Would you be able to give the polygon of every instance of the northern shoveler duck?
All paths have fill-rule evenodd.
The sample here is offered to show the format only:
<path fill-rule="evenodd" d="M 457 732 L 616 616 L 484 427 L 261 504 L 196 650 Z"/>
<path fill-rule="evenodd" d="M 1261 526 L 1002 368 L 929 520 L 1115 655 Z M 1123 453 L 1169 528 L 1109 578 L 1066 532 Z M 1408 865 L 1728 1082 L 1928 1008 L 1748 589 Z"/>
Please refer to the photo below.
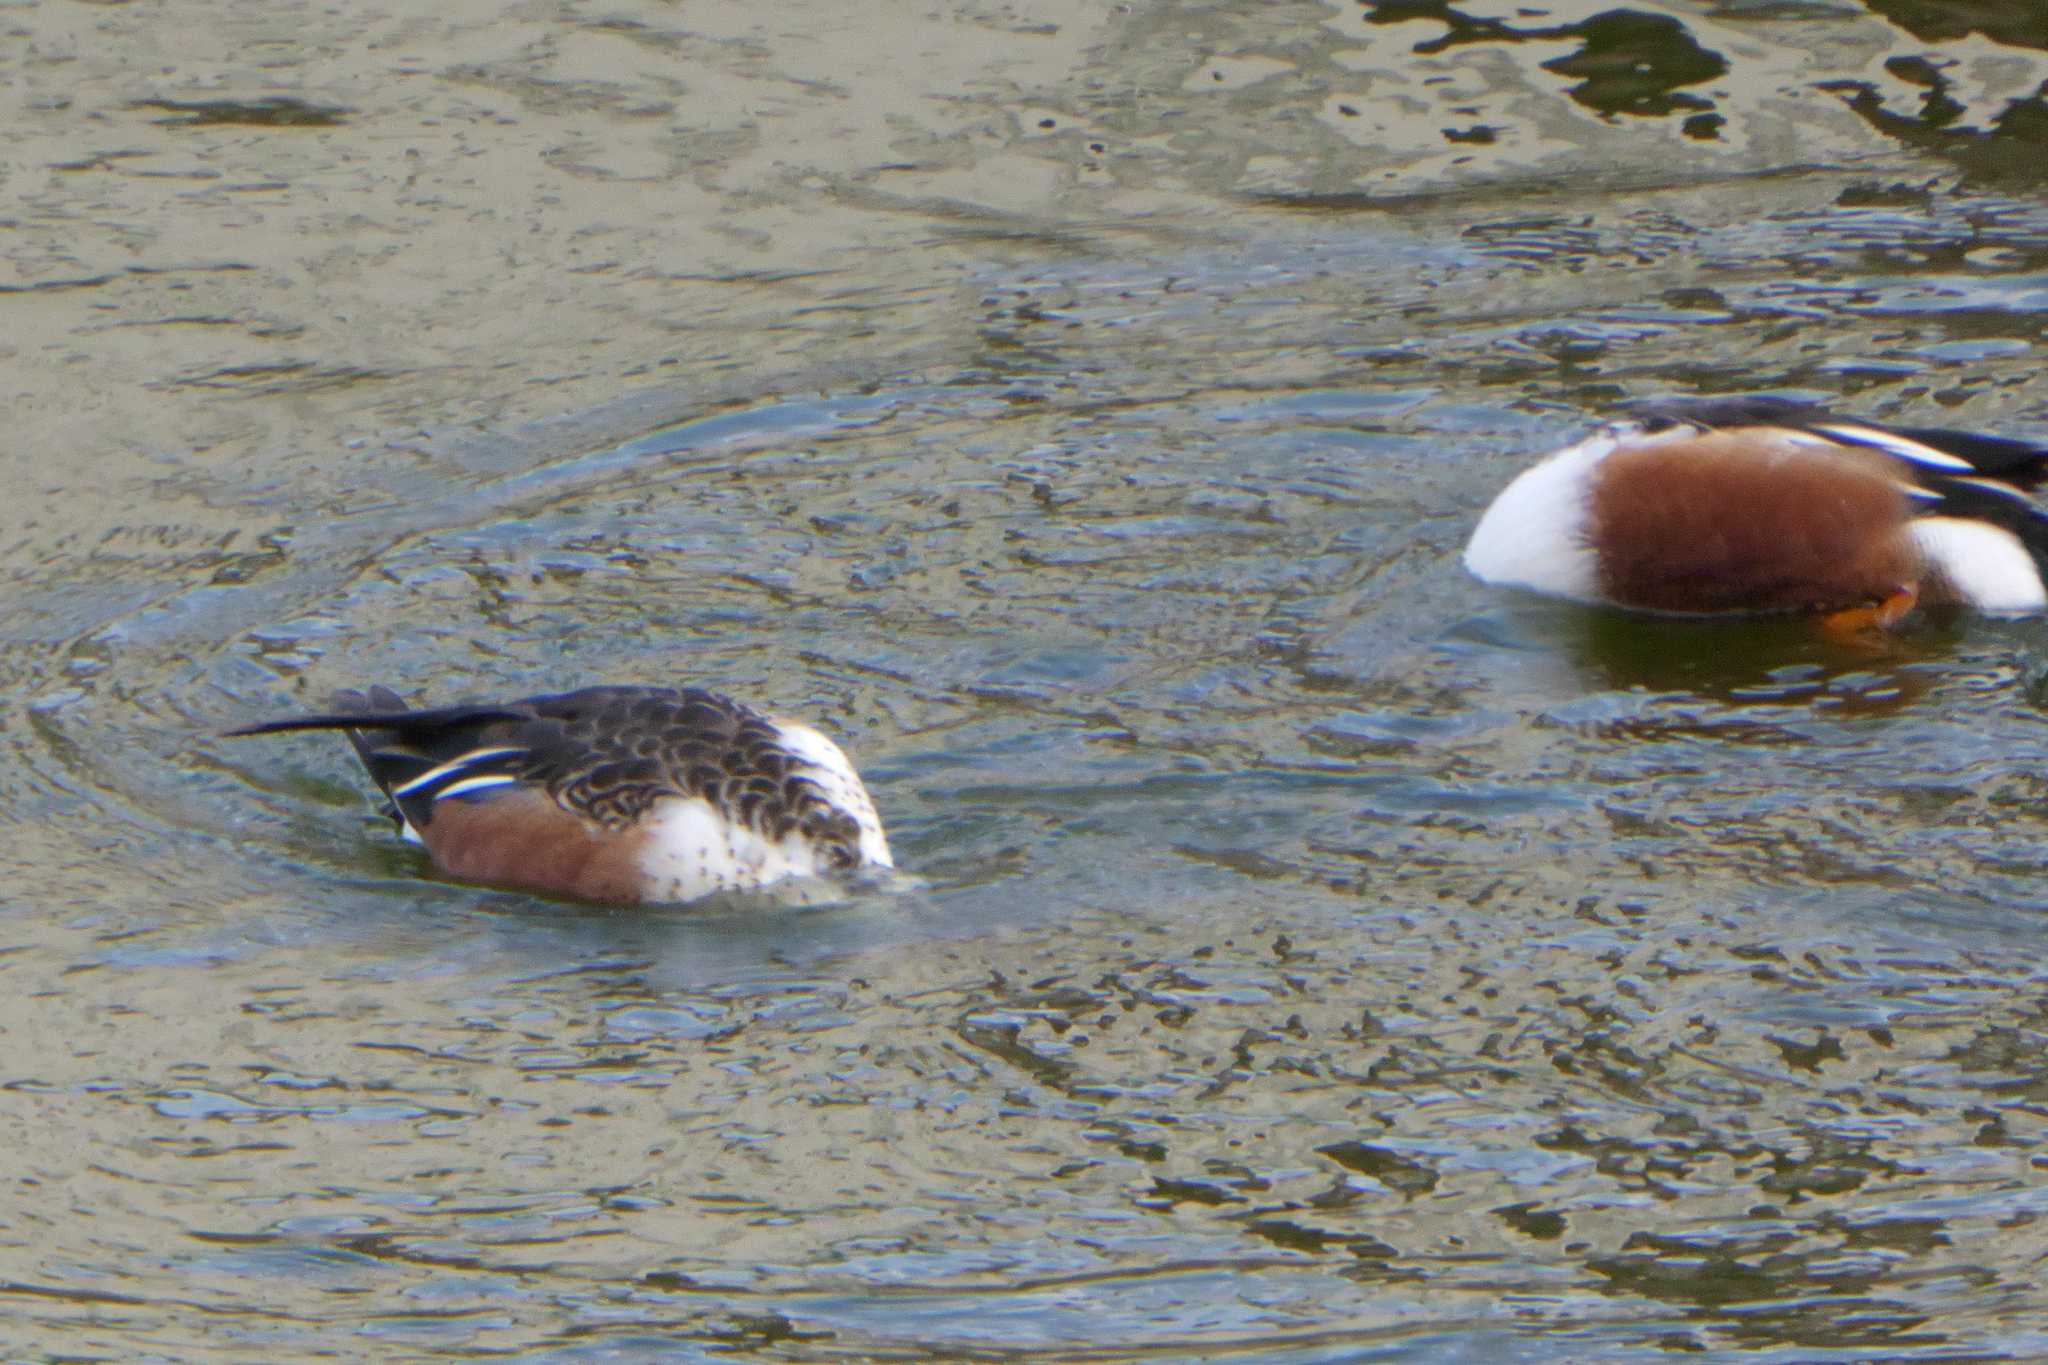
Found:
<path fill-rule="evenodd" d="M 870 795 L 839 746 L 814 728 L 770 717 L 720 694 L 697 689 L 615 686 L 532 697 L 506 703 L 413 710 L 388 687 L 336 693 L 331 712 L 266 721 L 230 730 L 230 736 L 329 729 L 344 731 L 385 797 L 402 836 L 424 845 L 438 870 L 461 880 L 617 904 L 683 902 L 716 892 L 761 889 L 782 882 L 894 865 Z"/>
<path fill-rule="evenodd" d="M 1917 603 L 1957 605 L 1989 613 L 2026 613 L 2047 607 L 2048 519 L 2029 494 L 2048 477 L 2048 447 L 2036 442 L 1929 428 L 1889 427 L 1837 417 L 1815 407 L 1777 399 L 1737 398 L 1655 404 L 1558 452 L 1517 476 L 1483 514 L 1465 550 L 1465 564 L 1480 579 L 1592 602 L 1674 613 L 1816 612 L 1837 628 L 1889 627 Z"/>

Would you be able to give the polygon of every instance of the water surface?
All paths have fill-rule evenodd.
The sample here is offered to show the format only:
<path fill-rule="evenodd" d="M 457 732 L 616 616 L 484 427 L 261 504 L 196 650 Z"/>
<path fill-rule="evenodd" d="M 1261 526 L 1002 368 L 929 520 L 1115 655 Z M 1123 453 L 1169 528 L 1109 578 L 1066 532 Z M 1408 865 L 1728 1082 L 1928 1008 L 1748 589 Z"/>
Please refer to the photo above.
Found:
<path fill-rule="evenodd" d="M 1775 391 L 1902 421 L 2044 431 L 2032 374 L 2048 296 L 2048 227 L 2026 141 L 2039 116 L 2040 42 L 1987 7 L 1391 4 L 917 16 L 840 8 L 302 14 L 248 14 L 226 35 L 119 5 L 28 10 L 25 214 L 7 255 L 18 441 L 6 460 L 4 719 L 6 1124 L 15 1153 L 0 1280 L 23 1357 L 1466 1360 L 2035 1358 L 2045 1351 L 2040 1259 L 2041 625 L 1931 618 L 1868 650 L 1829 645 L 1793 624 L 1644 621 L 1485 589 L 1456 560 L 1475 513 L 1516 468 L 1632 396 Z M 858 756 L 920 888 L 800 913 L 604 912 L 435 882 L 378 818 L 343 746 L 316 738 L 230 743 L 218 729 L 379 679 L 431 701 L 623 680 L 709 682 L 824 721 Z"/>

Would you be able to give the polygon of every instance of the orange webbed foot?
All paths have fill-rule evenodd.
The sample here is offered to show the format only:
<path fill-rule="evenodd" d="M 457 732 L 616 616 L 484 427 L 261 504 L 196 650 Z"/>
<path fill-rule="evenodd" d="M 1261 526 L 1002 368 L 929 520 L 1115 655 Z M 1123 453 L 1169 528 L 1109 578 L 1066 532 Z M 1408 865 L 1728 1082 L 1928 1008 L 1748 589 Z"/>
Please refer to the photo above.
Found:
<path fill-rule="evenodd" d="M 1836 643 L 1864 647 L 1879 643 L 1879 638 L 1899 623 L 1918 603 L 1918 587 L 1904 584 L 1877 602 L 1836 611 L 1822 616 L 1819 621 L 1820 634 Z"/>

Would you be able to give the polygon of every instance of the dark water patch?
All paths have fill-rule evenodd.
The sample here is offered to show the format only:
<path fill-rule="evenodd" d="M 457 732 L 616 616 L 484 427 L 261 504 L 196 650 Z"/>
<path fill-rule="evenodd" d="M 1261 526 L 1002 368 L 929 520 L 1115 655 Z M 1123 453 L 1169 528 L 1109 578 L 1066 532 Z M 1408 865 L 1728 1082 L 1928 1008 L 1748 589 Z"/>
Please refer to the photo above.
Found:
<path fill-rule="evenodd" d="M 1439 0 L 1364 0 L 1362 19 L 1368 30 L 1384 29 L 1415 58 L 1439 61 L 1471 48 L 1576 42 L 1577 50 L 1540 61 L 1540 69 L 1578 82 L 1555 91 L 1612 123 L 1619 117 L 1679 120 L 1681 136 L 1693 142 L 1746 144 L 1768 117 L 1735 94 L 1743 77 L 1761 81 L 1770 56 L 1736 37 L 1743 19 L 1803 28 L 1847 17 L 1843 7 L 1747 7 L 1732 30 L 1712 21 L 1619 7 L 1560 25 L 1535 9 L 1505 19 Z M 1811 68 L 1786 93 L 1814 104 L 1836 99 L 1874 133 L 1917 151 L 1949 158 L 1967 174 L 1992 182 L 2030 181 L 2039 171 L 2025 152 L 2044 116 L 2040 71 L 2018 54 L 2043 49 L 2041 16 L 2033 8 L 1870 2 L 1867 7 L 1923 47 L 1886 58 L 1882 83 L 1862 73 Z M 1513 145 L 1534 141 L 1529 124 L 1542 128 L 1550 119 L 1508 116 L 1509 105 L 1474 101 L 1447 114 L 1442 136 L 1450 144 L 1491 148 L 1506 136 Z M 2015 50 L 2016 80 L 1986 83 L 1957 77 L 1972 53 L 1986 43 Z M 1365 99 L 1339 108 L 1356 119 Z"/>
<path fill-rule="evenodd" d="M 271 128 L 336 127 L 344 125 L 353 111 L 340 106 L 324 105 L 281 94 L 248 100 L 178 100 L 159 98 L 135 101 L 134 107 L 162 111 L 168 116 L 154 121 L 160 125 L 173 128 L 225 125 Z"/>

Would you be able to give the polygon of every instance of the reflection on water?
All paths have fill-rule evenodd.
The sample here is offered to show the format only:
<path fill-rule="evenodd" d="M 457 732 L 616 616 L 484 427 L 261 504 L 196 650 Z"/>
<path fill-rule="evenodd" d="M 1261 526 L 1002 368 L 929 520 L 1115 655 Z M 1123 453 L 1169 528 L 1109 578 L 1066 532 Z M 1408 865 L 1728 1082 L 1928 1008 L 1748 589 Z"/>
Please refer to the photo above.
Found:
<path fill-rule="evenodd" d="M 1627 1359 L 1658 1351 L 1781 1360 L 2038 1356 L 2041 1103 L 2041 623 L 1931 617 L 1861 648 L 1794 622 L 1647 619 L 1500 593 L 1466 579 L 1456 559 L 1475 513 L 1518 468 L 1634 396 L 1776 390 L 1878 417 L 2027 432 L 2048 264 L 2039 205 L 1951 183 L 1909 138 L 1818 173 L 1862 126 L 1834 93 L 1986 147 L 2014 73 L 1878 40 L 2037 47 L 1985 7 L 1722 10 L 1391 4 L 1187 16 L 1169 45 L 1135 12 L 1090 61 L 1108 96 L 1047 93 L 1029 124 L 1131 198 L 1088 219 L 974 216 L 936 141 L 890 164 L 914 247 L 829 263 L 804 298 L 859 342 L 812 364 L 778 308 L 719 317 L 725 368 L 565 414 L 427 434 L 255 388 L 220 402 L 310 429 L 233 474 L 181 467 L 157 503 L 124 498 L 57 552 L 0 546 L 17 648 L 3 655 L 8 1072 L 10 1337 L 52 1356 L 392 1354 L 710 1359 Z M 436 882 L 375 814 L 348 755 L 316 738 L 257 748 L 215 740 L 220 727 L 368 680 L 443 699 L 605 680 L 706 681 L 821 720 L 857 754 L 916 885 L 783 915 L 689 908 L 620 915 Z M 531 53 L 584 73 L 545 87 L 463 67 L 464 100 L 506 79 L 524 119 L 562 108 L 626 137 L 650 119 L 581 43 L 656 64 L 731 54 L 654 16 L 569 25 Z M 284 136 L 300 157 L 390 125 L 353 89 L 346 123 L 276 130 L 243 117 L 174 137 Z M 1524 156 L 1513 196 L 1473 196 L 1434 154 Z M 796 199 L 804 214 L 879 214 L 876 184 L 817 181 Z M 1620 192 L 1587 182 L 1613 136 L 1668 188 Z M 563 362 L 540 323 L 501 363 L 537 375 Z M 1354 75 L 1406 95 L 1305 92 L 1301 71 Z M 1413 195 L 1396 215 L 1350 197 L 1388 169 Z M 196 487 L 240 524 L 213 530 L 183 502 Z M 1818 67 L 1817 33 L 1871 57 Z"/>
<path fill-rule="evenodd" d="M 1538 149 L 1520 122 L 1547 122 L 1544 111 L 1502 88 L 1477 94 L 1468 84 L 1477 67 L 1455 61 L 1461 52 L 1528 45 L 1537 68 L 1574 82 L 1556 92 L 1595 115 L 1676 120 L 1681 137 L 1695 142 L 1747 142 L 1760 132 L 1756 125 L 1783 116 L 1773 103 L 1808 96 L 1836 96 L 1871 129 L 1903 146 L 1950 160 L 1973 176 L 2006 181 L 2039 179 L 2036 149 L 2048 110 L 2048 64 L 2029 54 L 2048 50 L 2048 12 L 2036 0 L 1928 3 L 1917 0 L 1865 0 L 1865 8 L 1894 28 L 1857 30 L 1840 6 L 1823 14 L 1798 5 L 1746 7 L 1757 17 L 1817 41 L 1859 41 L 1872 47 L 1903 37 L 1946 49 L 1897 51 L 1849 74 L 1759 60 L 1755 31 L 1687 8 L 1573 2 L 1519 7 L 1510 14 L 1453 0 L 1358 0 L 1364 25 L 1383 34 L 1373 46 L 1397 43 L 1414 58 L 1453 57 L 1452 62 L 1417 64 L 1443 71 L 1438 81 L 1460 85 L 1468 106 L 1451 111 L 1471 125 L 1441 129 L 1446 143 L 1492 146 L 1507 133 L 1523 156 Z"/>
<path fill-rule="evenodd" d="M 1902 711 L 1923 699 L 1967 634 L 1966 622 L 1954 615 L 1923 613 L 1898 631 L 1847 640 L 1828 638 L 1804 618 L 1690 619 L 1515 600 L 1510 609 L 1471 618 L 1456 627 L 1451 638 L 1572 661 L 1584 689 L 1678 693 L 1727 706 L 1732 719 L 1741 717 L 1743 704 L 1792 702 L 1812 711 L 1855 710 Z"/>
<path fill-rule="evenodd" d="M 1712 101 L 1682 89 L 1721 77 L 1730 69 L 1721 55 L 1701 47 L 1676 17 L 1623 9 L 1612 9 L 1566 24 L 1512 23 L 1493 17 L 1478 18 L 1441 0 L 1369 0 L 1365 21 L 1377 25 L 1429 20 L 1444 24 L 1442 35 L 1415 43 L 1413 52 L 1428 56 L 1467 44 L 1569 41 L 1577 45 L 1569 54 L 1540 62 L 1542 69 L 1579 80 L 1564 93 L 1596 113 L 1659 117 L 1682 111 L 1696 114 L 1684 124 L 1687 136 L 1711 138 L 1722 120 L 1711 114 Z M 1532 19 L 1543 11 L 1530 9 L 1521 12 Z"/>

